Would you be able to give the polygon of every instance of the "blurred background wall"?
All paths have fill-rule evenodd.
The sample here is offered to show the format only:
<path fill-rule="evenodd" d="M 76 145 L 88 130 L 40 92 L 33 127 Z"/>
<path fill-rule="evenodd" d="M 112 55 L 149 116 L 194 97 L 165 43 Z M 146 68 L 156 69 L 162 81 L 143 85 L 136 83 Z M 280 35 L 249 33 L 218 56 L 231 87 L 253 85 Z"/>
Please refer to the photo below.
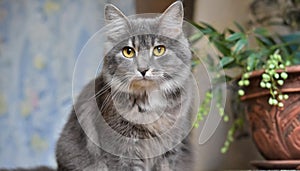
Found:
<path fill-rule="evenodd" d="M 92 35 L 102 27 L 104 23 L 103 16 L 104 3 L 114 3 L 123 10 L 125 14 L 130 15 L 135 13 L 135 2 L 131 0 L 122 1 L 102 0 L 30 0 L 23 1 L 15 0 L 1 0 L 0 3 L 0 167 L 14 167 L 19 166 L 26 167 L 38 165 L 43 165 L 56 166 L 54 154 L 55 144 L 61 130 L 71 109 L 72 99 L 72 74 L 76 59 L 83 46 Z"/>
<path fill-rule="evenodd" d="M 250 137 L 244 138 L 233 142 L 228 152 L 224 154 L 220 154 L 220 150 L 226 138 L 227 131 L 229 128 L 227 123 L 221 122 L 217 129 L 215 133 L 206 144 L 202 145 L 198 145 L 198 164 L 197 168 L 200 170 L 230 170 L 235 169 L 240 170 L 249 169 L 253 169 L 250 162 L 254 160 L 261 160 L 262 158 L 254 145 L 254 144 Z M 202 21 L 208 23 L 220 31 L 224 30 L 226 28 L 237 29 L 234 24 L 234 22 L 237 22 L 246 28 L 249 26 L 250 16 L 250 5 L 253 0 L 194 0 L 194 7 L 193 20 L 197 22 Z M 230 106 L 230 94 L 227 98 L 227 111 L 229 114 L 231 109 Z"/>
<path fill-rule="evenodd" d="M 112 3 L 119 7 L 126 15 L 149 12 L 161 12 L 175 0 L 118 0 L 28 0 L 24 1 L 12 0 L 0 0 L 0 7 L 0 137 L 0 167 L 14 167 L 18 166 L 27 167 L 38 165 L 56 166 L 54 154 L 56 141 L 69 113 L 72 103 L 72 74 L 77 56 L 88 39 L 103 26 L 103 8 L 105 3 Z M 227 154 L 221 154 L 220 149 L 225 139 L 227 124 L 221 124 L 211 139 L 203 145 L 198 146 L 197 157 L 198 163 L 197 170 L 245 169 L 250 168 L 249 161 L 260 158 L 250 139 L 235 142 Z M 250 0 L 184 0 L 186 18 L 196 21 L 204 21 L 213 25 L 221 30 L 232 25 L 234 20 L 244 24 L 248 23 L 248 7 Z"/>

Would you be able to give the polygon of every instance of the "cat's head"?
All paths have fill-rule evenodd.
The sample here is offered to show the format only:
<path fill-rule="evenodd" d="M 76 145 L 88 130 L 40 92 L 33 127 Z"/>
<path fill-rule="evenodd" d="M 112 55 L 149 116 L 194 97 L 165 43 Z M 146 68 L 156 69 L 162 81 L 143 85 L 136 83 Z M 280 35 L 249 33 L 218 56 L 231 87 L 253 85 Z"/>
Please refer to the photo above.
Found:
<path fill-rule="evenodd" d="M 107 38 L 106 49 L 109 49 L 105 58 L 102 73 L 107 81 L 111 84 L 112 88 L 133 93 L 142 93 L 148 90 L 156 89 L 168 92 L 181 88 L 190 74 L 191 58 L 191 53 L 188 42 L 183 32 L 183 6 L 181 2 L 177 1 L 167 8 L 163 14 L 155 17 L 127 17 L 113 5 L 106 5 L 105 10 L 105 17 L 108 28 L 106 34 Z"/>

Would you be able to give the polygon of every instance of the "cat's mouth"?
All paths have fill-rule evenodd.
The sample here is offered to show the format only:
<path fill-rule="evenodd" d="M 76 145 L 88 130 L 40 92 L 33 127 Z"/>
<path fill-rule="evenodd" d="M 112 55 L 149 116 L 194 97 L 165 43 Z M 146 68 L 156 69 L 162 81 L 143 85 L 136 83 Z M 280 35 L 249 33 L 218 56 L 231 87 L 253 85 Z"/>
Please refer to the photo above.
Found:
<path fill-rule="evenodd" d="M 156 88 L 157 88 L 158 85 L 157 84 L 154 80 L 144 79 L 137 79 L 139 80 L 135 80 L 131 81 L 130 88 L 130 89 L 134 91 L 147 90 L 152 90 Z"/>

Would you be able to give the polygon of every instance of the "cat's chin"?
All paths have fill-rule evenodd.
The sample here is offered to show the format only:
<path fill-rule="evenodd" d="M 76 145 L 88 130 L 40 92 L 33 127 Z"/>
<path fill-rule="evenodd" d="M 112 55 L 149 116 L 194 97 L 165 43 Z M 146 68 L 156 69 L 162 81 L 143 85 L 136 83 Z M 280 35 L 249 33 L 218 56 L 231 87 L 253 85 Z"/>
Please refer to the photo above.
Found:
<path fill-rule="evenodd" d="M 153 90 L 158 89 L 158 85 L 155 81 L 151 80 L 144 79 L 141 79 L 137 80 L 133 80 L 130 85 L 130 87 L 129 87 L 132 92 L 142 92 L 149 91 Z"/>

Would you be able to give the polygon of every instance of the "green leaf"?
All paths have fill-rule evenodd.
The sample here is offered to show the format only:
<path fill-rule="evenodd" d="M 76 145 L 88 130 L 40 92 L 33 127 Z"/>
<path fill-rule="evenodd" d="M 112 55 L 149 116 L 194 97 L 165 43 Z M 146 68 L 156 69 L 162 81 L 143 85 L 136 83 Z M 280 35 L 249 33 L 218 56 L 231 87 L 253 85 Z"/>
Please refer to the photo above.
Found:
<path fill-rule="evenodd" d="M 227 46 L 223 44 L 223 42 L 216 40 L 214 41 L 212 41 L 215 46 L 219 51 L 220 52 L 221 52 L 223 56 L 227 56 L 230 55 L 231 51 L 230 49 L 226 47 Z"/>
<path fill-rule="evenodd" d="M 243 33 L 237 32 L 233 34 L 232 34 L 226 38 L 226 40 L 231 42 L 239 39 L 243 37 L 245 35 Z"/>
<path fill-rule="evenodd" d="M 300 62 L 300 52 L 295 52 L 295 54 L 288 58 L 292 59 L 289 61 L 292 61 L 292 64 L 298 64 L 299 66 Z"/>
<path fill-rule="evenodd" d="M 256 36 L 256 40 L 263 46 L 264 46 L 271 48 L 269 47 L 276 44 L 276 43 L 273 38 L 269 37 L 261 36 Z"/>
<path fill-rule="evenodd" d="M 209 35 L 215 32 L 214 30 L 207 27 L 204 25 L 203 27 L 203 24 L 194 22 L 191 21 L 191 24 L 197 28 L 199 30 L 205 35 Z"/>
<path fill-rule="evenodd" d="M 217 30 L 210 25 L 204 22 L 197 23 L 193 22 L 190 23 L 193 25 L 204 34 L 206 35 L 210 35 L 216 33 L 218 33 Z"/>
<path fill-rule="evenodd" d="M 244 29 L 238 22 L 234 21 L 235 26 L 240 30 L 238 31 L 242 31 L 240 32 L 245 33 L 245 30 Z"/>
<path fill-rule="evenodd" d="M 238 63 L 242 63 L 243 61 L 248 59 L 248 58 L 251 54 L 255 53 L 257 52 L 255 52 L 251 49 L 246 49 L 242 52 L 241 52 L 237 55 L 235 57 Z"/>
<path fill-rule="evenodd" d="M 205 22 L 201 22 L 201 24 L 202 24 L 206 27 L 214 31 L 215 32 L 217 32 L 215 28 L 212 27 L 212 26 Z"/>
<path fill-rule="evenodd" d="M 205 61 L 208 65 L 209 66 L 214 66 L 215 64 L 213 57 L 209 54 L 207 54 L 207 58 L 204 59 Z"/>
<path fill-rule="evenodd" d="M 235 79 L 227 75 L 224 76 L 221 76 L 213 79 L 212 81 L 213 85 L 216 85 L 231 81 L 231 80 Z"/>
<path fill-rule="evenodd" d="M 283 38 L 282 36 L 278 35 L 277 36 L 280 41 L 280 42 L 276 44 L 280 45 L 280 44 L 284 46 L 280 46 L 280 51 L 284 53 L 284 56 L 288 56 L 288 55 L 293 53 L 294 52 L 290 45 L 287 44 L 286 46 L 285 43 L 287 43 Z"/>
<path fill-rule="evenodd" d="M 259 27 L 261 28 L 256 28 L 254 31 L 254 33 L 265 37 L 271 36 L 270 35 L 269 31 L 265 28 L 263 28 Z"/>
<path fill-rule="evenodd" d="M 193 60 L 192 61 L 192 69 L 193 69 L 198 65 L 201 63 L 200 60 L 195 59 Z"/>
<path fill-rule="evenodd" d="M 206 29 L 204 27 L 197 23 L 192 21 L 189 22 L 199 30 L 201 30 Z"/>
<path fill-rule="evenodd" d="M 236 43 L 235 48 L 233 52 L 235 54 L 237 54 L 242 48 L 248 44 L 248 43 L 247 39 L 241 39 Z"/>
<path fill-rule="evenodd" d="M 233 57 L 225 56 L 221 59 L 221 60 L 219 64 L 219 68 L 224 68 L 234 62 L 235 59 Z"/>
<path fill-rule="evenodd" d="M 201 32 L 197 32 L 199 33 L 196 33 L 190 36 L 189 39 L 189 43 L 190 41 L 192 45 L 193 44 L 199 40 L 203 38 L 204 34 Z"/>
<path fill-rule="evenodd" d="M 230 34 L 234 34 L 235 32 L 235 31 L 229 28 L 228 28 L 224 31 L 228 31 Z"/>
<path fill-rule="evenodd" d="M 251 71 L 255 69 L 257 57 L 257 54 L 254 53 L 250 54 L 250 55 L 247 59 L 247 65 Z"/>

